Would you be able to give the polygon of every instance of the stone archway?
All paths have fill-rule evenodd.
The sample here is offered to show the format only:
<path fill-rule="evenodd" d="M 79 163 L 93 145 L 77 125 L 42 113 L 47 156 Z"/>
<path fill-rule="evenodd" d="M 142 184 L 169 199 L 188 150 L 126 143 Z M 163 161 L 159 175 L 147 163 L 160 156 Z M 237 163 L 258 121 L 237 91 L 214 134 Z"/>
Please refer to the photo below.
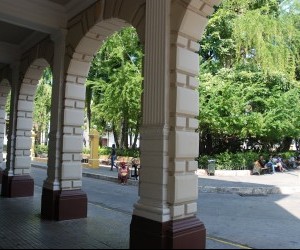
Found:
<path fill-rule="evenodd" d="M 31 163 L 31 152 L 30 152 L 32 141 L 32 134 L 33 118 L 34 98 L 37 86 L 45 68 L 49 66 L 49 63 L 44 59 L 35 59 L 25 71 L 18 94 L 18 97 L 16 109 L 16 129 L 15 133 L 16 137 L 13 152 L 14 155 L 11 169 L 7 169 L 8 173 L 3 178 L 2 196 L 11 197 L 22 197 L 33 196 L 34 190 L 34 180 L 30 177 Z"/>
<path fill-rule="evenodd" d="M 130 0 L 118 1 L 105 0 L 97 2 L 81 14 L 69 21 L 66 39 L 65 77 L 61 93 L 57 92 L 57 96 L 61 95 L 61 105 L 57 107 L 61 114 L 60 135 L 56 144 L 59 156 L 56 155 L 58 164 L 51 170 L 52 176 L 43 190 L 42 217 L 61 220 L 87 217 L 87 196 L 82 190 L 81 173 L 82 129 L 84 115 L 85 83 L 93 56 L 98 50 L 105 38 L 122 27 L 130 24 L 136 27 L 141 39 L 145 44 L 145 77 L 143 107 L 143 118 L 141 146 L 143 164 L 140 187 L 140 199 L 135 206 L 131 229 L 131 248 L 138 248 L 146 246 L 174 248 L 182 246 L 188 246 L 201 248 L 205 247 L 205 226 L 196 218 L 198 193 L 196 176 L 194 172 L 198 167 L 194 159 L 198 153 L 198 137 L 194 130 L 198 127 L 196 116 L 199 112 L 199 99 L 197 91 L 198 83 L 195 78 L 199 71 L 199 58 L 195 52 L 199 49 L 198 41 L 207 23 L 207 18 L 213 11 L 213 6 L 220 1 L 152 0 L 136 0 L 134 5 Z"/>
<path fill-rule="evenodd" d="M 132 1 L 124 0 L 122 1 L 112 0 L 98 1 L 82 13 L 70 20 L 66 37 L 65 80 L 63 87 L 62 93 L 61 105 L 56 108 L 61 111 L 61 124 L 57 123 L 61 136 L 57 136 L 59 143 L 50 143 L 50 150 L 58 152 L 58 164 L 48 165 L 48 171 L 51 175 L 44 184 L 42 202 L 42 217 L 48 219 L 64 220 L 78 218 L 83 218 L 87 216 L 87 195 L 81 190 L 82 184 L 81 156 L 82 150 L 82 142 L 84 118 L 85 98 L 85 84 L 93 57 L 98 51 L 104 40 L 115 32 L 124 27 L 131 25 L 136 28 L 139 35 L 140 40 L 143 41 L 144 24 L 145 0 L 136 0 L 134 5 Z M 51 145 L 57 147 L 51 149 Z M 48 162 L 52 161 L 50 158 Z"/>
<path fill-rule="evenodd" d="M 199 140 L 198 135 L 195 131 L 198 127 L 199 102 L 197 77 L 199 73 L 199 57 L 197 53 L 199 46 L 198 42 L 207 23 L 207 18 L 214 10 L 213 6 L 221 1 L 185 1 L 181 0 L 167 1 L 152 0 L 147 2 L 147 16 L 145 45 L 146 49 L 145 78 L 145 101 L 149 109 L 144 109 L 143 129 L 141 135 L 144 147 L 141 159 L 143 166 L 141 176 L 144 175 L 140 188 L 140 199 L 135 206 L 134 213 L 131 225 L 130 247 L 135 249 L 147 247 L 152 248 L 205 248 L 206 242 L 206 230 L 204 225 L 197 217 L 198 179 L 195 173 L 197 166 L 195 159 L 198 154 Z M 149 111 L 150 103 L 154 103 L 155 109 Z"/>

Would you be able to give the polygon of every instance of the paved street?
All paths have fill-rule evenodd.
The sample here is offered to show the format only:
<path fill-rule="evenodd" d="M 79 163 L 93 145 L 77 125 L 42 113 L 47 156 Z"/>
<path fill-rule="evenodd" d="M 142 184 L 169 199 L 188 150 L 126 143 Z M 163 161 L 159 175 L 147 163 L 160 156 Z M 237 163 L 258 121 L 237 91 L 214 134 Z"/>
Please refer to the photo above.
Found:
<path fill-rule="evenodd" d="M 31 198 L 8 199 L 0 198 L 0 248 L 38 248 L 47 249 L 70 248 L 75 249 L 79 248 L 92 249 L 127 249 L 129 245 L 129 228 L 133 206 L 138 198 L 138 187 L 134 185 L 123 186 L 111 181 L 100 180 L 93 178 L 83 178 L 83 190 L 88 194 L 88 218 L 79 220 L 56 222 L 40 221 L 40 204 L 42 184 L 46 176 L 46 169 L 32 168 L 32 175 L 35 180 L 35 196 Z M 300 230 L 300 193 L 295 193 L 288 195 L 279 194 L 261 195 L 241 195 L 232 193 L 200 192 L 198 203 L 198 216 L 205 225 L 207 230 L 207 249 L 245 249 L 249 248 L 268 249 L 300 249 L 300 244 L 299 234 Z M 111 175 L 117 174 L 114 171 Z"/>

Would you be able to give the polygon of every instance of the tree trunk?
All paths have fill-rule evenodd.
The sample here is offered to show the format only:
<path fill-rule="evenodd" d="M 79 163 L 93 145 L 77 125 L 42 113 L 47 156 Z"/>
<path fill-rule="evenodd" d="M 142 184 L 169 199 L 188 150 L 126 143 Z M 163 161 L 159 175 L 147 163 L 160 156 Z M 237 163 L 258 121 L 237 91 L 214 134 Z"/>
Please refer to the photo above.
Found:
<path fill-rule="evenodd" d="M 138 119 L 136 124 L 134 137 L 134 141 L 132 145 L 132 148 L 135 149 L 137 148 L 137 142 L 139 135 L 141 121 L 141 117 L 138 118 L 140 119 Z"/>
<path fill-rule="evenodd" d="M 91 85 L 87 85 L 86 88 L 86 101 L 87 117 L 87 125 L 88 131 L 90 131 L 91 125 L 91 109 L 92 93 L 93 93 Z"/>
<path fill-rule="evenodd" d="M 112 130 L 114 138 L 115 144 L 116 144 L 116 148 L 120 148 L 119 139 L 117 131 L 116 131 L 114 123 L 112 125 Z"/>
<path fill-rule="evenodd" d="M 292 143 L 292 140 L 294 140 L 290 137 L 285 137 L 282 142 L 281 146 L 281 150 L 284 151 L 289 151 L 290 147 Z"/>

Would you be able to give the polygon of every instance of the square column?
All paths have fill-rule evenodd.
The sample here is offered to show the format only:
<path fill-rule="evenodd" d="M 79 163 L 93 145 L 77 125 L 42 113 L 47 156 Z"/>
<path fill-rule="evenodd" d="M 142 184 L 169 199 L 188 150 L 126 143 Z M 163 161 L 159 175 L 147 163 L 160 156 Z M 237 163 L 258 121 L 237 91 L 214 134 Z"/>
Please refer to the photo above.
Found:
<path fill-rule="evenodd" d="M 51 122 L 49 141 L 49 152 L 47 178 L 44 182 L 42 196 L 42 201 L 41 214 L 43 219 L 52 220 L 66 220 L 83 218 L 87 217 L 87 196 L 81 189 L 82 183 L 81 179 L 82 177 L 80 157 L 82 143 L 82 139 L 80 135 L 82 131 L 81 127 L 74 130 L 77 135 L 73 137 L 68 134 L 73 132 L 73 127 L 69 129 L 64 126 L 64 122 L 73 124 L 73 122 L 77 124 L 81 116 L 83 121 L 83 107 L 82 110 L 82 115 L 75 112 L 70 112 L 66 111 L 66 106 L 69 102 L 67 96 L 68 92 L 77 93 L 77 88 L 70 88 L 65 82 L 65 68 L 66 40 L 67 30 L 62 30 L 51 37 L 55 43 L 54 61 L 53 70 L 53 77 L 54 81 L 52 99 Z M 69 152 L 75 151 L 79 154 L 74 158 Z M 84 94 L 79 93 L 84 97 Z"/>
<path fill-rule="evenodd" d="M 191 131 L 178 131 L 174 126 L 174 117 L 179 112 L 188 116 L 198 108 L 197 104 L 198 100 L 192 90 L 187 91 L 192 95 L 176 95 L 176 89 L 171 88 L 173 81 L 173 60 L 176 56 L 178 51 L 174 50 L 171 41 L 171 1 L 151 0 L 146 2 L 146 21 L 145 70 L 143 124 L 141 131 L 141 164 L 139 193 L 140 199 L 134 206 L 134 214 L 132 218 L 130 230 L 130 248 L 135 249 L 151 248 L 155 249 L 168 248 L 204 248 L 206 232 L 204 225 L 196 217 L 198 193 L 197 176 L 191 171 L 195 168 L 195 164 L 186 169 L 185 164 L 193 157 L 198 155 L 197 135 L 190 135 Z M 181 171 L 174 171 L 175 166 Z M 192 105 L 197 106 L 190 111 Z M 193 99 L 183 99 L 188 97 Z"/>
<path fill-rule="evenodd" d="M 2 179 L 2 183 L 1 196 L 10 198 L 21 197 L 26 197 L 33 196 L 34 190 L 34 181 L 28 173 L 24 173 L 23 175 L 18 175 L 15 173 L 16 155 L 16 147 L 17 143 L 16 141 L 17 133 L 16 129 L 17 123 L 17 117 L 19 89 L 18 87 L 20 83 L 19 80 L 19 63 L 15 63 L 17 64 L 12 65 L 12 80 L 10 114 L 9 132 L 8 136 L 7 155 L 7 161 L 6 168 L 3 174 Z"/>

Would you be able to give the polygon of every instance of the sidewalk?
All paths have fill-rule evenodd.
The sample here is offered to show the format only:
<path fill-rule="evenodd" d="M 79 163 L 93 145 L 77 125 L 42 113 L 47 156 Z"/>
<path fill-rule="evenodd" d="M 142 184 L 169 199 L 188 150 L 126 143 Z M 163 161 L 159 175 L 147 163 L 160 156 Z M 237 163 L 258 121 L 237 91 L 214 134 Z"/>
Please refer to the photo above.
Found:
<path fill-rule="evenodd" d="M 208 192 L 223 193 L 237 193 L 241 195 L 256 195 L 279 194 L 287 194 L 300 193 L 300 168 L 283 173 L 277 172 L 274 174 L 239 176 L 211 176 L 199 175 L 199 179 L 198 184 L 199 188 L 199 192 L 203 192 L 210 193 Z M 110 166 L 104 165 L 100 165 L 98 169 L 82 168 L 82 173 L 84 177 L 106 180 L 116 182 L 118 182 L 116 169 L 110 172 Z M 46 164 L 32 162 L 32 167 L 43 168 L 47 168 Z M 138 180 L 131 178 L 127 182 L 130 185 L 138 186 Z"/>
<path fill-rule="evenodd" d="M 199 176 L 199 189 L 202 201 L 198 203 L 199 212 L 198 216 L 205 225 L 207 230 L 207 249 L 248 249 L 252 248 L 261 249 L 299 249 L 300 243 L 297 239 L 300 216 L 298 206 L 300 199 L 299 195 L 263 195 L 278 192 L 294 193 L 299 192 L 300 186 L 299 174 L 300 170 L 295 170 L 284 173 L 277 173 L 272 175 L 250 176 Z M 22 247 L 36 249 L 46 248 L 55 249 L 93 248 L 98 249 L 127 249 L 129 245 L 128 238 L 132 212 L 132 206 L 137 194 L 137 190 L 133 185 L 138 185 L 138 181 L 130 179 L 127 188 L 110 182 L 117 182 L 117 170 L 110 171 L 110 166 L 101 166 L 97 169 L 82 168 L 83 176 L 110 181 L 97 182 L 92 179 L 85 180 L 86 188 L 89 192 L 88 219 L 70 221 L 54 222 L 40 220 L 40 200 L 43 182 L 46 172 L 46 164 L 32 163 L 32 175 L 35 179 L 35 197 L 25 198 L 7 199 L 0 197 L 0 239 L 0 248 L 13 249 Z M 117 231 L 123 231 L 122 237 L 118 237 Z M 222 194 L 238 193 L 240 195 L 224 195 Z M 259 210 L 253 210 L 253 206 L 259 206 Z M 265 196 L 263 197 L 243 197 L 248 196 Z M 208 192 L 215 192 L 214 196 Z"/>
<path fill-rule="evenodd" d="M 274 174 L 257 175 L 241 176 L 199 176 L 199 189 L 203 192 L 232 193 L 236 193 L 248 195 L 256 195 L 279 194 L 291 194 L 300 192 L 300 169 L 294 169 L 284 173 L 278 172 Z"/>

